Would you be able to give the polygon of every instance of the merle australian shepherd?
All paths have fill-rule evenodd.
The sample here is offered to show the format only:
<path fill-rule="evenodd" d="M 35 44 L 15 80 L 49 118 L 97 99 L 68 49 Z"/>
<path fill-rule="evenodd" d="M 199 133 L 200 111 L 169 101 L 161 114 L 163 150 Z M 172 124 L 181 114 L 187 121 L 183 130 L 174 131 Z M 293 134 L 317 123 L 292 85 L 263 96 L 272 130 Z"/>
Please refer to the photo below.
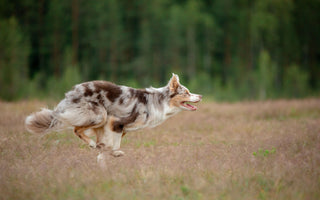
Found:
<path fill-rule="evenodd" d="M 120 149 L 121 138 L 128 132 L 148 127 L 154 127 L 160 124 L 170 117 L 178 113 L 183 110 L 192 111 L 197 110 L 196 106 L 189 104 L 189 102 L 196 103 L 202 99 L 201 95 L 190 93 L 188 89 L 179 83 L 179 77 L 173 73 L 169 82 L 165 87 L 157 88 L 136 89 L 129 87 L 116 85 L 110 82 L 104 81 L 94 81 L 82 83 L 74 86 L 73 89 L 65 94 L 65 98 L 60 102 L 54 110 L 44 109 L 39 112 L 34 113 L 27 117 L 25 122 L 27 130 L 34 133 L 45 133 L 53 131 L 59 131 L 68 128 L 73 128 L 76 135 L 92 147 L 101 149 L 107 147 L 111 147 L 113 156 L 121 156 L 125 154 Z M 90 138 L 91 134 L 96 134 L 96 142 Z"/>

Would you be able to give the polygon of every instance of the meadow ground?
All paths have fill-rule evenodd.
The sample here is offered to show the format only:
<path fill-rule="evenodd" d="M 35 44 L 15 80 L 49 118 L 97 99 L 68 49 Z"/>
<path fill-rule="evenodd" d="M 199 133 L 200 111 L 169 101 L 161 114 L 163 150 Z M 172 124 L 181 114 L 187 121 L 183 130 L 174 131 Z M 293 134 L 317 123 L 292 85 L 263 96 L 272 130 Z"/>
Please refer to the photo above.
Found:
<path fill-rule="evenodd" d="M 105 162 L 97 164 L 97 151 L 88 147 L 70 131 L 49 134 L 41 136 L 28 133 L 24 128 L 24 120 L 27 115 L 46 106 L 45 102 L 28 101 L 15 103 L 0 102 L 0 199 L 147 199 L 268 199 L 320 199 L 320 99 L 308 99 L 304 100 L 283 100 L 262 102 L 226 103 L 200 103 L 196 112 L 182 112 L 158 127 L 127 134 L 122 143 L 122 150 L 127 154 L 117 159 L 105 152 Z"/>

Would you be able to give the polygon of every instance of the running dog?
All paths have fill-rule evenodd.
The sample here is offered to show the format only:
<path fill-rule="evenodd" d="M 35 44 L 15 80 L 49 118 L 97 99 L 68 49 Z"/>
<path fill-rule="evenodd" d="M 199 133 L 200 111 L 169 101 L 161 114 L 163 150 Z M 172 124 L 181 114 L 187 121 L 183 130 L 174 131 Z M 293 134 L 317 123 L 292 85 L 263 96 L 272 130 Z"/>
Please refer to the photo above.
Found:
<path fill-rule="evenodd" d="M 179 77 L 173 73 L 170 81 L 165 87 L 157 88 L 136 89 L 125 86 L 121 86 L 105 81 L 94 81 L 82 83 L 74 86 L 73 89 L 65 94 L 65 98 L 60 102 L 54 110 L 44 109 L 28 116 L 25 121 L 26 128 L 29 132 L 38 133 L 47 133 L 53 131 L 59 131 L 70 127 L 74 129 L 74 133 L 81 139 L 92 147 L 97 148 L 112 147 L 112 154 L 114 157 L 125 155 L 120 149 L 121 138 L 128 132 L 148 127 L 154 127 L 162 123 L 167 119 L 183 110 L 191 111 L 195 111 L 197 107 L 188 103 L 196 103 L 202 100 L 202 95 L 190 93 L 188 89 L 179 83 Z M 89 138 L 90 134 L 96 134 L 96 142 Z"/>

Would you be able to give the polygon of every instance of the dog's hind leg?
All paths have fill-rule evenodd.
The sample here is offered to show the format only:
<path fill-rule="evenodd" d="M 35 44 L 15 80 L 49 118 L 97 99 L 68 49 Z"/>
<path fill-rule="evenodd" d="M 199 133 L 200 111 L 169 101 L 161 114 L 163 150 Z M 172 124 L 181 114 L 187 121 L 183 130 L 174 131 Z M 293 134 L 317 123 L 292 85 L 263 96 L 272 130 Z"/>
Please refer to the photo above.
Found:
<path fill-rule="evenodd" d="M 96 142 L 95 142 L 83 132 L 91 127 L 75 127 L 74 130 L 74 132 L 77 136 L 88 144 L 89 144 L 90 147 L 95 148 L 96 146 Z"/>
<path fill-rule="evenodd" d="M 97 148 L 101 149 L 105 147 L 109 148 L 108 147 L 112 148 L 113 144 L 113 138 L 111 133 L 109 132 L 111 131 L 105 130 L 107 127 L 108 126 L 106 126 L 99 128 L 95 129 L 97 137 Z"/>
<path fill-rule="evenodd" d="M 95 148 L 96 148 L 96 144 L 95 141 L 94 141 L 83 132 L 91 127 L 74 127 L 74 133 L 81 139 L 86 143 L 89 144 L 90 147 Z"/>
<path fill-rule="evenodd" d="M 95 146 L 99 149 L 100 149 L 104 148 L 105 144 L 103 141 L 103 137 L 104 133 L 103 127 L 98 128 L 94 129 L 93 129 L 96 134 L 96 142 L 97 146 Z"/>
<path fill-rule="evenodd" d="M 83 132 L 89 129 L 93 129 L 103 127 L 107 121 L 107 113 L 104 107 L 95 102 L 84 102 L 80 103 L 65 103 L 65 109 L 56 109 L 56 116 L 59 120 L 64 122 L 69 125 L 74 127 L 74 132 L 77 136 L 88 144 L 92 147 L 96 147 L 96 143 L 89 137 Z"/>
<path fill-rule="evenodd" d="M 99 129 L 103 128 L 103 127 L 106 122 L 106 117 L 103 117 L 104 120 L 99 123 L 94 124 L 87 126 L 75 126 L 74 131 L 74 132 L 77 136 L 88 144 L 89 144 L 90 147 L 95 148 L 96 148 L 97 143 L 93 141 L 90 137 L 85 134 L 85 132 L 86 130 L 91 129 L 90 131 L 92 131 L 96 134 L 97 140 L 97 141 L 100 140 L 100 133 Z"/>

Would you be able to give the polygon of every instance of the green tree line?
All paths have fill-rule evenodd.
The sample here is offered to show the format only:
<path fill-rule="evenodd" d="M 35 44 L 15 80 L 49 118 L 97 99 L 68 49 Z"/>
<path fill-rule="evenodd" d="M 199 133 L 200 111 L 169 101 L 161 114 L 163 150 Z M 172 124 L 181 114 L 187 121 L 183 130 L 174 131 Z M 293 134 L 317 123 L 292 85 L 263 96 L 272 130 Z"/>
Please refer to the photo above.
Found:
<path fill-rule="evenodd" d="M 102 79 L 137 87 L 160 86 L 167 83 L 172 71 L 179 74 L 183 83 L 196 92 L 206 94 L 220 100 L 259 99 L 301 97 L 317 95 L 320 87 L 320 0 L 140 0 L 18 0 L 0 0 L 0 98 L 6 100 L 40 97 L 60 98 L 73 84 L 95 79 Z"/>

